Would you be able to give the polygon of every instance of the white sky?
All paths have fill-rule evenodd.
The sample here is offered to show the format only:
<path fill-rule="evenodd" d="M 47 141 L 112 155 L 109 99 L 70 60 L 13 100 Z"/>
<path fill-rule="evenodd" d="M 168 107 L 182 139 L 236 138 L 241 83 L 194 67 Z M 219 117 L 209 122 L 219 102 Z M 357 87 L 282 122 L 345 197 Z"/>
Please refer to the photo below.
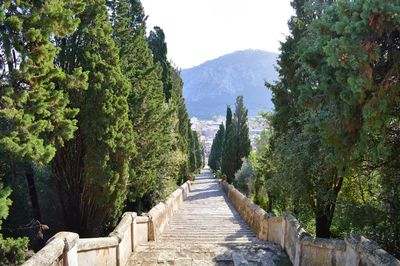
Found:
<path fill-rule="evenodd" d="M 186 68 L 201 64 L 206 61 L 237 50 L 254 49 L 260 49 L 278 53 L 279 41 L 283 41 L 288 32 L 287 22 L 294 11 L 290 5 L 290 0 L 142 0 L 145 12 L 149 17 L 147 23 L 148 31 L 155 26 L 160 26 L 165 32 L 169 58 L 180 68 Z"/>

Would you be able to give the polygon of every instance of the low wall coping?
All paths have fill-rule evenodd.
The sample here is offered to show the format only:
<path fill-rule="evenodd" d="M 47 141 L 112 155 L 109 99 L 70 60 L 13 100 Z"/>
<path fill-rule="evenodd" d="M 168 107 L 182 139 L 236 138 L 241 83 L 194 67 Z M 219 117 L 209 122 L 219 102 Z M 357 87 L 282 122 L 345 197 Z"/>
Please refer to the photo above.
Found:
<path fill-rule="evenodd" d="M 102 249 L 114 247 L 118 246 L 120 240 L 116 237 L 100 237 L 98 238 L 89 238 L 79 239 L 78 244 L 78 252 L 87 251 L 97 249 Z"/>
<path fill-rule="evenodd" d="M 148 223 L 151 219 L 150 217 L 146 216 L 138 216 L 134 219 L 136 220 L 136 224 Z"/>
<path fill-rule="evenodd" d="M 368 258 L 369 260 L 377 265 L 400 266 L 400 261 L 396 259 L 393 255 L 382 249 L 376 242 L 365 237 L 361 235 L 355 234 L 346 237 L 345 240 L 346 244 L 350 246 L 355 250 Z"/>
<path fill-rule="evenodd" d="M 292 227 L 294 235 L 290 235 L 291 238 L 295 237 L 300 245 L 296 247 L 295 254 L 292 263 L 298 266 L 301 261 L 302 246 L 307 247 L 315 247 L 314 251 L 318 253 L 318 248 L 324 249 L 328 249 L 335 253 L 333 256 L 337 259 L 342 260 L 343 254 L 348 252 L 348 248 L 353 249 L 357 256 L 356 260 L 361 260 L 362 264 L 369 265 L 400 266 L 400 261 L 383 249 L 375 242 L 359 235 L 352 235 L 344 240 L 338 239 L 329 239 L 314 237 L 309 234 L 301 225 L 297 219 L 292 215 L 282 212 L 281 216 L 277 217 L 272 213 L 264 212 L 260 211 L 259 207 L 252 202 L 239 191 L 225 181 L 221 181 L 221 185 L 227 196 L 241 215 L 248 215 L 247 212 L 250 212 L 251 220 L 256 215 L 263 218 L 267 223 L 268 229 L 272 223 L 275 227 L 276 224 L 284 226 L 279 244 L 284 248 L 287 230 L 287 226 Z M 353 263 L 353 261 L 349 262 L 349 258 L 346 256 L 346 263 Z M 268 240 L 268 231 L 267 238 Z"/>
<path fill-rule="evenodd" d="M 132 215 L 134 213 L 127 212 L 125 213 L 124 213 L 120 221 L 117 226 L 109 235 L 111 237 L 115 236 L 116 237 L 118 238 L 119 242 L 121 242 L 124 236 L 124 233 L 129 229 L 131 224 L 132 224 L 133 220 L 134 219 Z"/>
<path fill-rule="evenodd" d="M 181 201 L 190 190 L 191 185 L 191 181 L 187 181 L 168 196 L 165 201 L 159 203 L 150 210 L 146 216 L 139 216 L 134 212 L 125 212 L 118 224 L 108 237 L 86 238 L 80 239 L 78 234 L 70 232 L 60 232 L 50 238 L 46 245 L 23 264 L 25 266 L 48 265 L 54 265 L 61 262 L 68 264 L 68 260 L 70 256 L 74 257 L 76 252 L 83 253 L 88 251 L 112 248 L 118 248 L 122 240 L 126 237 L 128 232 L 131 238 L 132 247 L 134 245 L 133 232 L 129 232 L 134 224 L 148 224 L 147 238 L 151 241 L 151 235 L 154 235 L 154 221 L 156 225 L 165 223 L 171 210 L 174 210 L 174 204 Z M 71 263 L 75 265 L 76 257 Z M 71 255 L 67 253 L 73 248 Z M 119 260 L 119 254 L 118 252 L 116 259 Z"/>
<path fill-rule="evenodd" d="M 264 219 L 269 219 L 272 218 L 277 216 L 275 214 L 266 212 L 264 215 Z"/>
<path fill-rule="evenodd" d="M 309 235 L 304 235 L 301 240 L 301 243 L 308 246 L 315 246 L 321 248 L 330 249 L 334 249 L 340 251 L 345 251 L 346 249 L 346 244 L 344 240 L 338 239 L 326 239 L 317 237 L 313 237 Z"/>
<path fill-rule="evenodd" d="M 63 255 L 64 251 L 68 251 L 73 248 L 76 244 L 79 238 L 78 234 L 70 232 L 59 232 L 48 240 L 45 246 L 22 265 L 26 266 L 45 265 L 50 265 L 54 263 L 59 257 Z"/>
<path fill-rule="evenodd" d="M 271 222 L 274 223 L 281 223 L 281 222 L 283 219 L 283 217 L 279 216 L 280 217 L 274 216 L 268 218 L 268 222 L 271 223 Z"/>

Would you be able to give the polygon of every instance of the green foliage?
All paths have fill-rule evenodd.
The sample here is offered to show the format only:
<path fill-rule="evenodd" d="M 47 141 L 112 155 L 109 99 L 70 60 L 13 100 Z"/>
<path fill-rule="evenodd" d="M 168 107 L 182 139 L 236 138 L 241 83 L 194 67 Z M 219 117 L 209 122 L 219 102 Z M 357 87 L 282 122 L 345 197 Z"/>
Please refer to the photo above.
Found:
<path fill-rule="evenodd" d="M 238 96 L 236 100 L 235 111 L 233 121 L 235 128 L 235 139 L 236 137 L 235 144 L 236 154 L 234 157 L 236 160 L 236 165 L 235 167 L 237 170 L 241 168 L 243 159 L 249 156 L 251 149 L 251 143 L 249 138 L 248 117 L 248 111 L 243 102 L 243 96 Z"/>
<path fill-rule="evenodd" d="M 29 242 L 27 238 L 4 238 L 0 232 L 0 265 L 4 265 L 19 264 L 24 262 L 26 255 L 25 251 Z M 12 202 L 9 198 L 11 193 L 11 189 L 7 188 L 0 182 L 0 231 L 4 219 L 6 219 L 9 213 L 9 208 Z"/>
<path fill-rule="evenodd" d="M 234 156 L 236 155 L 235 150 L 235 127 L 232 120 L 232 114 L 230 106 L 228 106 L 227 109 L 225 127 L 225 131 L 223 143 L 222 147 L 221 164 L 221 173 L 227 177 L 227 181 L 231 183 L 233 180 L 234 175 L 236 171 L 235 166 L 236 161 Z"/>
<path fill-rule="evenodd" d="M 399 255 L 399 191 L 398 172 L 400 161 L 398 156 L 399 132 L 399 65 L 400 7 L 392 1 L 313 1 L 295 0 L 292 4 L 297 14 L 288 22 L 291 33 L 281 47 L 281 54 L 278 61 L 280 80 L 274 84 L 266 84 L 272 90 L 275 112 L 270 120 L 273 129 L 267 150 L 258 150 L 256 169 L 264 178 L 260 178 L 260 188 L 268 190 L 274 199 L 272 209 L 285 209 L 293 212 L 308 225 L 315 223 L 317 236 L 329 237 L 332 233 L 338 235 L 353 231 L 363 232 L 379 242 L 388 250 Z"/>
<path fill-rule="evenodd" d="M 204 165 L 203 148 L 196 132 L 192 131 L 182 92 L 183 83 L 179 72 L 167 61 L 165 37 L 161 28 L 156 27 L 147 40 L 144 10 L 139 0 L 51 1 L 5 1 L 0 7 L 0 69 L 2 74 L 0 84 L 0 183 L 19 190 L 10 195 L 11 190 L 0 185 L 0 226 L 7 217 L 9 210 L 13 211 L 6 221 L 7 233 L 0 234 L 0 264 L 18 264 L 23 261 L 28 242 L 26 238 L 4 238 L 9 235 L 17 236 L 25 233 L 15 233 L 12 229 L 25 224 L 32 218 L 49 221 L 53 230 L 66 230 L 78 232 L 82 236 L 97 236 L 114 225 L 124 208 L 131 209 L 138 202 L 138 210 L 147 210 L 174 191 L 176 187 Z M 60 200 L 60 205 L 53 203 L 55 196 Z M 57 219 L 58 213 L 62 213 L 63 219 Z M 10 210 L 11 198 L 15 204 Z"/>
<path fill-rule="evenodd" d="M 169 62 L 167 60 L 167 46 L 165 42 L 165 35 L 163 31 L 160 27 L 156 26 L 150 33 L 148 39 L 149 46 L 152 51 L 153 55 L 154 61 L 159 63 L 161 65 L 162 71 L 161 73 L 164 93 L 167 101 L 172 97 L 173 86 L 171 76 L 171 71 L 173 71 L 170 66 Z"/>
<path fill-rule="evenodd" d="M 25 261 L 26 257 L 26 251 L 28 243 L 29 242 L 27 238 L 18 238 L 14 239 L 10 238 L 4 238 L 0 233 L 0 259 L 1 257 L 0 265 L 17 265 L 21 264 Z"/>
<path fill-rule="evenodd" d="M 254 187 L 255 183 L 256 175 L 251 162 L 248 158 L 244 158 L 243 163 L 241 167 L 235 174 L 234 186 L 245 195 L 249 198 L 254 192 Z"/>
<path fill-rule="evenodd" d="M 167 139 L 170 126 L 168 124 L 170 112 L 164 101 L 164 96 L 162 88 L 163 84 L 159 76 L 159 69 L 154 65 L 151 51 L 148 46 L 147 40 L 145 34 L 145 18 L 143 9 L 140 1 L 114 1 L 111 10 L 115 13 L 113 35 L 120 52 L 121 64 L 122 71 L 129 79 L 131 86 L 128 98 L 129 110 L 129 119 L 132 123 L 135 134 L 135 146 L 139 152 L 135 153 L 130 162 L 130 182 L 128 199 L 131 203 L 141 199 L 145 194 L 156 189 L 156 184 L 159 177 L 159 170 L 165 163 L 166 158 L 163 157 L 168 153 L 171 141 Z"/>
<path fill-rule="evenodd" d="M 251 145 L 249 137 L 249 130 L 247 124 L 247 114 L 248 112 L 243 103 L 243 96 L 238 96 L 236 100 L 235 111 L 233 119 L 230 107 L 227 107 L 226 124 L 226 128 L 224 137 L 222 157 L 221 158 L 221 172 L 227 176 L 227 180 L 230 184 L 233 181 L 235 173 L 241 168 L 242 163 L 242 159 L 248 156 L 251 150 Z"/>
<path fill-rule="evenodd" d="M 171 113 L 171 119 L 176 120 L 174 131 L 179 133 L 175 135 L 175 142 L 171 145 L 174 149 L 171 152 L 179 154 L 178 158 L 184 159 L 180 161 L 171 161 L 171 163 L 178 172 L 171 173 L 172 176 L 178 177 L 177 183 L 181 183 L 187 179 L 190 175 L 198 170 L 202 160 L 199 156 L 199 150 L 196 141 L 197 135 L 192 132 L 189 118 L 183 96 L 183 83 L 178 70 L 171 66 L 167 59 L 167 46 L 165 42 L 165 36 L 163 30 L 159 27 L 154 27 L 148 38 L 149 47 L 152 52 L 154 61 L 161 67 L 161 80 L 163 84 L 163 90 L 165 99 L 171 109 L 175 113 Z M 174 158 L 169 155 L 169 159 Z"/>
<path fill-rule="evenodd" d="M 72 138 L 77 126 L 76 116 L 79 110 L 70 106 L 67 91 L 86 88 L 86 75 L 78 68 L 72 69 L 70 74 L 66 73 L 55 61 L 58 51 L 55 44 L 54 39 L 63 37 L 72 32 L 77 26 L 79 22 L 75 15 L 82 11 L 82 1 L 48 1 L 44 2 L 10 1 L 3 2 L 0 7 L 0 68 L 1 72 L 0 95 L 0 182 L 9 183 L 10 169 L 14 167 L 9 162 L 17 164 L 27 161 L 39 165 L 47 163 L 54 157 L 56 149 L 63 146 L 65 142 Z M 19 264 L 23 262 L 28 243 L 28 238 L 6 238 L 0 233 L 0 256 L 2 265 Z M 0 185 L 0 228 L 3 219 L 7 218 L 10 202 L 8 197 L 11 191 Z"/>
<path fill-rule="evenodd" d="M 209 157 L 208 164 L 211 169 L 215 172 L 219 170 L 221 166 L 221 160 L 223 144 L 225 131 L 225 128 L 223 124 L 221 124 L 213 140 Z"/>
<path fill-rule="evenodd" d="M 195 131 L 193 131 L 194 137 L 194 146 L 196 162 L 196 171 L 203 168 L 204 166 L 203 162 L 204 160 L 204 153 L 202 147 L 202 145 L 199 140 L 199 136 L 197 132 Z"/>
<path fill-rule="evenodd" d="M 6 189 L 2 183 L 0 183 L 0 229 L 2 224 L 3 219 L 7 218 L 9 209 L 9 207 L 11 204 L 12 203 L 9 197 L 11 193 L 11 189 L 7 188 Z"/>
<path fill-rule="evenodd" d="M 63 72 L 54 62 L 57 50 L 51 39 L 64 36 L 76 28 L 80 20 L 73 15 L 81 11 L 81 1 L 58 1 L 54 0 L 36 4 L 24 1 L 7 1 L 0 6 L 0 22 L 1 26 L 0 43 L 1 76 L 0 87 L 0 147 L 17 156 L 43 164 L 49 162 L 54 156 L 57 147 L 62 146 L 65 140 L 71 139 L 77 127 L 75 117 L 78 110 L 74 108 L 68 107 L 69 101 L 65 90 L 85 87 L 85 79 L 80 70 L 76 69 L 69 75 Z M 82 81 L 74 83 L 68 81 L 82 78 Z"/>
<path fill-rule="evenodd" d="M 128 94 L 131 88 L 128 81 L 122 73 L 120 66 L 119 51 L 111 37 L 112 29 L 109 21 L 107 9 L 104 1 L 99 0 L 87 1 L 84 11 L 78 16 L 81 22 L 76 32 L 59 41 L 61 50 L 59 58 L 60 64 L 67 71 L 72 67 L 80 66 L 84 71 L 89 73 L 87 90 L 75 91 L 69 93 L 71 105 L 80 109 L 78 120 L 79 129 L 74 138 L 57 151 L 56 158 L 53 163 L 53 171 L 57 182 L 67 229 L 78 232 L 83 236 L 99 234 L 107 224 L 116 220 L 121 212 L 126 196 L 129 172 L 129 162 L 135 151 L 134 140 L 135 136 L 129 118 Z"/>

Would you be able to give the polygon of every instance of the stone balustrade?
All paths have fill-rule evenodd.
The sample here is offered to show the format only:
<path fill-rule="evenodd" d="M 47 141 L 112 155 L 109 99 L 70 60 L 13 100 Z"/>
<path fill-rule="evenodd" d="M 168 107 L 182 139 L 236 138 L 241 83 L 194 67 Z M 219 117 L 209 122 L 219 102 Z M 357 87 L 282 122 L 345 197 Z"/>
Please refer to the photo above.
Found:
<path fill-rule="evenodd" d="M 23 266 L 62 265 L 74 266 L 79 265 L 96 265 L 119 266 L 126 265 L 129 258 L 135 250 L 138 245 L 153 240 L 157 238 L 172 215 L 176 211 L 187 196 L 189 192 L 191 183 L 188 181 L 169 196 L 165 201 L 160 203 L 150 210 L 147 216 L 138 216 L 133 212 L 128 212 L 124 213 L 117 227 L 110 233 L 108 237 L 88 238 L 79 238 L 78 234 L 70 232 L 60 232 L 53 236 L 42 249 L 23 264 Z"/>
<path fill-rule="evenodd" d="M 287 253 L 293 265 L 344 265 L 348 266 L 355 265 L 375 265 L 400 266 L 400 261 L 379 247 L 376 243 L 361 236 L 352 235 L 344 240 L 334 239 L 326 239 L 313 237 L 303 229 L 295 217 L 288 214 L 284 214 L 280 217 L 276 217 L 272 214 L 267 213 L 231 185 L 223 181 L 221 184 L 223 189 L 234 206 L 260 240 L 270 241 L 280 245 Z"/>

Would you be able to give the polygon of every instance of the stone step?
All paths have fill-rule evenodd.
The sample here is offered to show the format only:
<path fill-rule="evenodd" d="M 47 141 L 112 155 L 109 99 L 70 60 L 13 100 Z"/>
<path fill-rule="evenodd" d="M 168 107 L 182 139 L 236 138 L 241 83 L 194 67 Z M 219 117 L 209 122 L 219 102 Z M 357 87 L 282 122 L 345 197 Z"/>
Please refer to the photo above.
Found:
<path fill-rule="evenodd" d="M 187 198 L 182 204 L 176 214 L 173 215 L 165 227 L 163 233 L 154 241 L 138 247 L 127 265 L 253 265 L 286 265 L 287 258 L 278 245 L 259 241 L 228 200 L 217 182 L 209 172 L 204 172 L 197 177 Z"/>
<path fill-rule="evenodd" d="M 215 229 L 218 228 L 221 230 L 225 230 L 230 229 L 237 231 L 238 230 L 249 230 L 250 232 L 250 229 L 247 229 L 247 226 L 240 224 L 230 224 L 229 226 L 225 226 L 221 227 L 219 225 L 215 224 L 210 224 L 206 226 L 203 224 L 193 224 L 189 225 L 181 224 L 173 224 L 175 225 L 170 225 L 165 229 L 176 229 L 174 228 L 185 230 L 185 229 L 190 230 L 195 230 L 199 228 L 203 228 L 198 230 L 206 230 L 219 231 Z"/>
<path fill-rule="evenodd" d="M 252 231 L 248 229 L 244 229 L 238 228 L 239 229 L 231 228 L 221 228 L 218 230 L 210 228 L 205 227 L 199 228 L 198 228 L 191 230 L 186 229 L 182 228 L 169 228 L 162 233 L 167 234 L 173 233 L 178 234 L 182 233 L 186 231 L 192 233 L 204 233 L 215 234 L 220 233 L 227 234 L 235 232 L 233 233 L 244 233 L 253 235 L 253 233 Z"/>
<path fill-rule="evenodd" d="M 173 240 L 177 241 L 182 240 L 191 240 L 195 242 L 203 241 L 207 240 L 224 241 L 254 241 L 258 239 L 256 237 L 238 236 L 239 237 L 234 236 L 230 237 L 222 236 L 194 236 L 196 237 L 189 236 L 185 237 L 173 235 L 169 235 L 160 237 L 160 241 L 167 240 Z"/>

